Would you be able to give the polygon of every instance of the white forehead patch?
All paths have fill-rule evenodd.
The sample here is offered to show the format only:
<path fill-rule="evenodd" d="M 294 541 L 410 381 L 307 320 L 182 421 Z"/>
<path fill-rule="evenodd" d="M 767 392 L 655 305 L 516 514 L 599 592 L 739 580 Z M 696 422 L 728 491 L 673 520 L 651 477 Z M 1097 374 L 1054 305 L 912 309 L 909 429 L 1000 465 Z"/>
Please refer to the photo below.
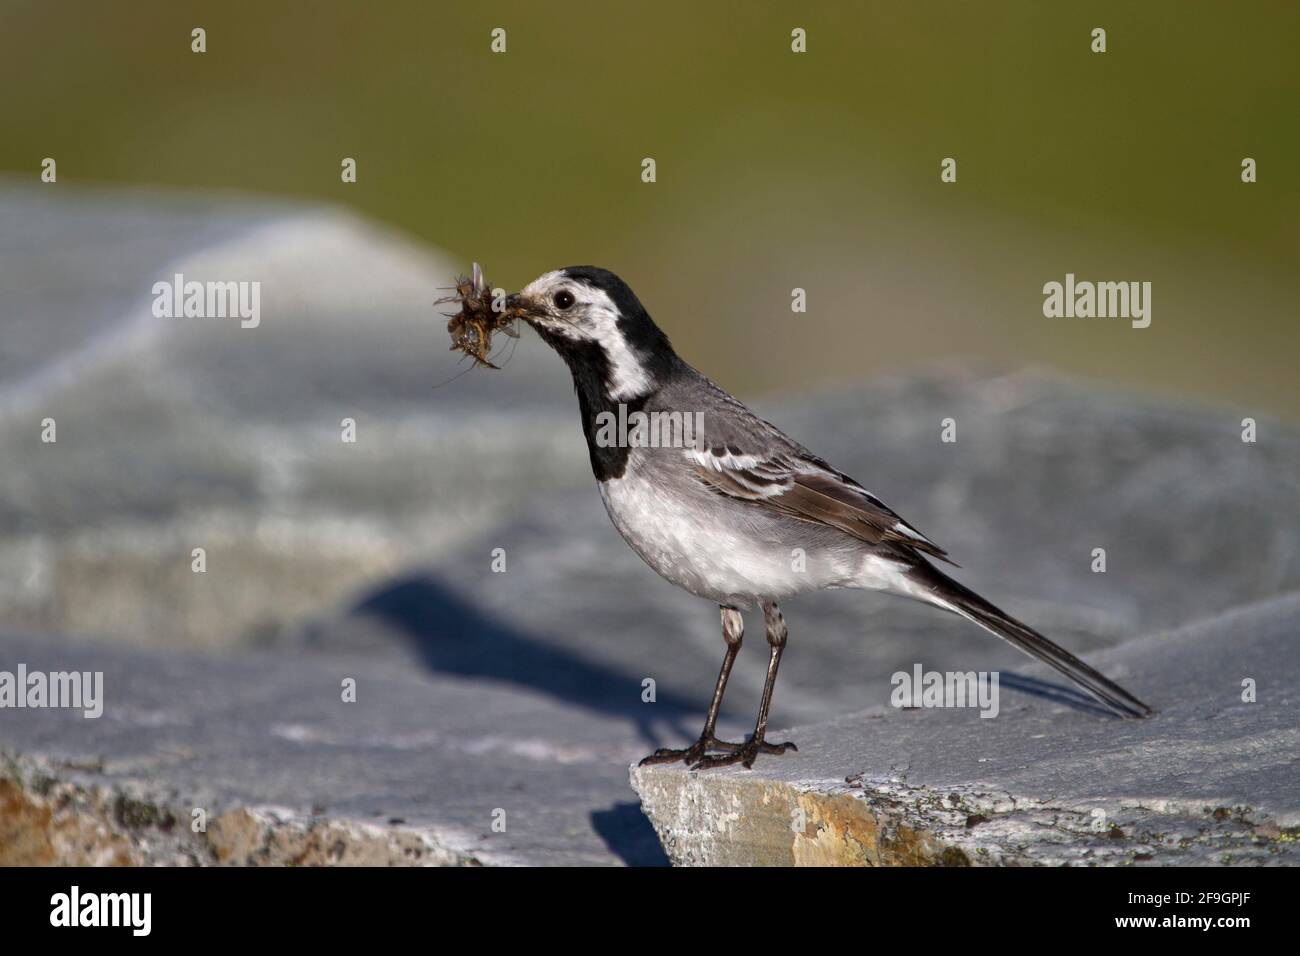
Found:
<path fill-rule="evenodd" d="M 610 397 L 618 401 L 625 401 L 648 393 L 654 385 L 652 377 L 618 328 L 619 311 L 606 293 L 579 280 L 569 278 L 560 270 L 544 273 L 521 291 L 524 296 L 531 299 L 549 302 L 554 294 L 562 288 L 570 289 L 578 302 L 572 309 L 575 321 L 571 326 L 559 321 L 548 327 L 556 333 L 572 339 L 593 341 L 603 348 L 610 366 L 608 386 Z"/>

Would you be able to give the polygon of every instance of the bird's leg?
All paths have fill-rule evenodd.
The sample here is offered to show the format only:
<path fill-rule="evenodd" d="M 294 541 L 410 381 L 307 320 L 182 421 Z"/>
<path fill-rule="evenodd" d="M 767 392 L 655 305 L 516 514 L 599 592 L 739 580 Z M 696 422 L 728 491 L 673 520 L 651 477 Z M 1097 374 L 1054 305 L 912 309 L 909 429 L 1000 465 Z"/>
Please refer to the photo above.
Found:
<path fill-rule="evenodd" d="M 798 750 L 794 743 L 769 744 L 764 739 L 772 696 L 780 661 L 788 635 L 788 629 L 778 606 L 772 602 L 763 602 L 763 608 L 767 637 L 771 650 L 769 664 L 759 712 L 753 736 L 744 744 L 729 750 L 726 754 L 718 756 L 703 756 L 691 769 L 704 769 L 740 762 L 747 768 L 751 768 L 758 753 L 783 754 L 787 750 Z"/>
<path fill-rule="evenodd" d="M 714 735 L 719 711 L 732 668 L 743 639 L 743 618 L 738 609 L 728 606 L 720 606 L 723 637 L 727 647 L 701 736 L 691 747 L 683 749 L 661 748 L 640 761 L 640 765 L 668 762 L 683 761 L 694 763 L 700 760 L 709 749 L 720 749 L 729 753 L 738 751 L 745 745 L 716 740 Z"/>

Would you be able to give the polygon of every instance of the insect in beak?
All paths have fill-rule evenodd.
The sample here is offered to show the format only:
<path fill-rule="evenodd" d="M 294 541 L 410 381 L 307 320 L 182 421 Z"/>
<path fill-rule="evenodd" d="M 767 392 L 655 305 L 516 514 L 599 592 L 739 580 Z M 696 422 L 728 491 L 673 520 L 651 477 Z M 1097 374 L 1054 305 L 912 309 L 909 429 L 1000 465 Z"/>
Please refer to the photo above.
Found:
<path fill-rule="evenodd" d="M 455 287 L 455 294 L 436 300 L 435 304 L 458 302 L 461 310 L 450 317 L 447 328 L 452 340 L 451 350 L 463 352 L 473 358 L 477 364 L 495 369 L 499 368 L 489 360 L 492 338 L 498 331 L 517 339 L 518 333 L 514 326 L 515 320 L 526 317 L 517 293 L 506 297 L 503 307 L 494 309 L 494 297 L 479 264 L 475 262 L 470 277 L 460 276 Z"/>

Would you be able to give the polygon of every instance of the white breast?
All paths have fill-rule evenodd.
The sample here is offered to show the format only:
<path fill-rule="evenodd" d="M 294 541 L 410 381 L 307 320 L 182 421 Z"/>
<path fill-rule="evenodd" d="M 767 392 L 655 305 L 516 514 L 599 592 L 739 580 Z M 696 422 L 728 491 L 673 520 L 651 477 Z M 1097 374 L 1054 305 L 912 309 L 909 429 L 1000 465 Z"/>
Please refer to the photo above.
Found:
<path fill-rule="evenodd" d="M 662 577 L 694 594 L 718 603 L 751 606 L 760 599 L 781 600 L 802 592 L 841 585 L 854 575 L 856 567 L 848 554 L 836 549 L 817 549 L 787 525 L 759 511 L 753 504 L 723 500 L 702 490 L 698 495 L 682 494 L 678 488 L 670 490 L 630 469 L 623 477 L 602 482 L 599 487 L 610 519 L 629 545 Z"/>

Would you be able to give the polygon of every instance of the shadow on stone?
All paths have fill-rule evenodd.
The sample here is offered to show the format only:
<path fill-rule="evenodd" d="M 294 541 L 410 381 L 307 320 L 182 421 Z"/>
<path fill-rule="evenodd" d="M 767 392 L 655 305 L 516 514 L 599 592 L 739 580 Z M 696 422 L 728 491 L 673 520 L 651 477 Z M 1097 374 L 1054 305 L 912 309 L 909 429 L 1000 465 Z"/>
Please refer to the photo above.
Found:
<path fill-rule="evenodd" d="M 1024 675 L 1002 671 L 999 678 L 1000 687 L 1008 688 L 1097 716 L 1122 718 L 1083 691 L 1064 685 Z"/>
<path fill-rule="evenodd" d="M 365 598 L 353 609 L 353 614 L 377 617 L 393 627 L 409 642 L 423 664 L 434 672 L 510 682 L 544 692 L 558 699 L 609 716 L 634 722 L 641 737 L 654 748 L 662 745 L 658 725 L 667 725 L 677 737 L 693 739 L 695 722 L 704 720 L 697 703 L 659 689 L 653 706 L 641 701 L 641 679 L 584 659 L 568 651 L 549 646 L 540 638 L 520 631 L 478 610 L 428 575 L 417 575 L 394 580 Z"/>
<path fill-rule="evenodd" d="M 650 822 L 642 812 L 639 804 L 634 802 L 614 804 L 609 810 L 592 810 L 591 819 L 593 828 L 604 841 L 611 852 L 618 856 L 627 866 L 670 866 L 669 861 Z"/>

